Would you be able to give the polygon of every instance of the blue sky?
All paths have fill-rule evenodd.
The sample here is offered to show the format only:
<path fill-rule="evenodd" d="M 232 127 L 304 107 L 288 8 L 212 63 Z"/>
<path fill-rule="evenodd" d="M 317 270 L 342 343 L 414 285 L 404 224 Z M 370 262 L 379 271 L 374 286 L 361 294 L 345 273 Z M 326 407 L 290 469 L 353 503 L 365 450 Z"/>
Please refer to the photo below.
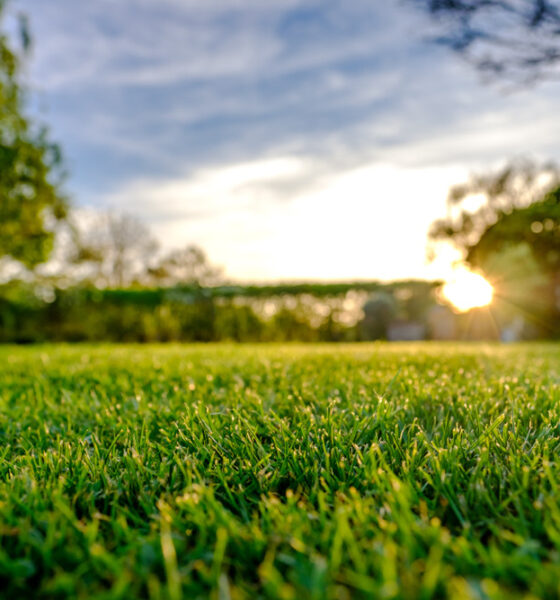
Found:
<path fill-rule="evenodd" d="M 446 265 L 425 265 L 425 237 L 428 224 L 444 212 L 447 186 L 462 180 L 470 171 L 492 167 L 518 155 L 547 159 L 559 156 L 560 138 L 556 115 L 560 88 L 553 82 L 507 94 L 498 86 L 482 85 L 479 76 L 446 50 L 426 42 L 432 24 L 402 0 L 90 0 L 18 0 L 12 7 L 28 12 L 36 46 L 26 72 L 32 87 L 33 110 L 51 126 L 52 134 L 63 145 L 70 174 L 68 188 L 77 206 L 134 213 L 151 226 L 165 248 L 196 242 L 233 277 L 246 280 L 440 277 Z"/>

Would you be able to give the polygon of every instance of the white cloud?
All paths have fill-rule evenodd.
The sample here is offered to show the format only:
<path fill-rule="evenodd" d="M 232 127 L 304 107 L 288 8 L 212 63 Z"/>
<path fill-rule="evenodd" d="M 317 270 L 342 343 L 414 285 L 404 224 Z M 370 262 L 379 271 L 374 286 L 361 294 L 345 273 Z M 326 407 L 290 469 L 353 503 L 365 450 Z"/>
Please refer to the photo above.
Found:
<path fill-rule="evenodd" d="M 133 212 L 153 227 L 159 238 L 169 247 L 197 243 L 206 248 L 212 260 L 225 266 L 230 276 L 242 279 L 287 279 L 302 278 L 323 279 L 437 277 L 439 273 L 425 265 L 425 234 L 430 222 L 444 213 L 447 187 L 465 176 L 464 170 L 457 167 L 437 169 L 405 169 L 390 165 L 363 165 L 359 168 L 328 174 L 309 159 L 279 157 L 271 159 L 201 171 L 190 177 L 163 182 L 146 180 L 124 188 L 106 199 L 106 203 Z M 283 201 L 282 184 L 292 184 L 290 202 Z"/>
<path fill-rule="evenodd" d="M 192 220 L 209 217 L 213 218 L 218 212 L 242 210 L 246 208 L 253 208 L 263 194 L 268 196 L 292 181 L 309 175 L 306 162 L 297 158 L 285 157 L 276 157 L 253 162 L 229 165 L 218 168 L 205 168 L 182 178 L 169 180 L 137 179 L 116 192 L 105 197 L 101 203 L 107 206 L 134 213 L 142 218 L 157 221 L 186 218 Z"/>
<path fill-rule="evenodd" d="M 322 68 L 337 62 L 382 55 L 383 51 L 393 44 L 395 38 L 412 29 L 414 21 L 408 13 L 397 6 L 385 5 L 382 9 L 370 2 L 355 0 L 341 10 L 326 3 L 322 7 L 326 30 L 337 36 L 334 40 L 325 35 L 289 35 L 281 31 L 281 23 L 294 9 L 317 10 L 316 3 L 304 0 L 277 2 L 256 2 L 248 0 L 236 2 L 163 2 L 128 0 L 116 2 L 98 0 L 94 3 L 76 3 L 70 0 L 47 4 L 40 0 L 22 0 L 21 6 L 33 16 L 41 13 L 41 19 L 31 20 L 37 31 L 37 52 L 33 69 L 48 89 L 72 89 L 83 86 L 90 88 L 130 85 L 143 86 L 161 85 L 188 80 L 213 80 L 218 77 L 269 77 Z M 367 21 L 369 30 L 362 26 L 358 35 L 344 34 L 341 15 L 348 19 L 355 18 L 354 28 L 362 21 Z"/>
<path fill-rule="evenodd" d="M 37 42 L 30 75 L 49 101 L 55 136 L 69 151 L 77 203 L 109 206 L 138 215 L 153 226 L 165 244 L 199 243 L 233 275 L 246 278 L 347 277 L 403 277 L 437 273 L 424 266 L 424 241 L 428 223 L 442 214 L 447 187 L 464 179 L 468 169 L 486 169 L 522 153 L 544 158 L 560 154 L 560 136 L 555 128 L 559 88 L 551 85 L 509 96 L 477 84 L 477 77 L 444 50 L 424 44 L 421 20 L 398 2 L 285 0 L 101 0 L 94 2 L 20 0 L 21 7 L 30 11 Z"/>

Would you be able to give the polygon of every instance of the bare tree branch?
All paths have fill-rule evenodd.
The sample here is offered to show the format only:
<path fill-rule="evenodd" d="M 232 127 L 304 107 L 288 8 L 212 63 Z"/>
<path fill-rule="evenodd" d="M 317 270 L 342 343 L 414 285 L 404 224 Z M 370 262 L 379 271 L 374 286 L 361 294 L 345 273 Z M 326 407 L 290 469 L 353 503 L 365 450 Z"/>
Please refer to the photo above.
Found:
<path fill-rule="evenodd" d="M 462 56 L 487 77 L 526 83 L 551 77 L 560 73 L 560 6 L 558 0 L 406 0 L 424 9 L 434 18 L 441 32 L 433 37 L 434 41 L 450 48 Z"/>

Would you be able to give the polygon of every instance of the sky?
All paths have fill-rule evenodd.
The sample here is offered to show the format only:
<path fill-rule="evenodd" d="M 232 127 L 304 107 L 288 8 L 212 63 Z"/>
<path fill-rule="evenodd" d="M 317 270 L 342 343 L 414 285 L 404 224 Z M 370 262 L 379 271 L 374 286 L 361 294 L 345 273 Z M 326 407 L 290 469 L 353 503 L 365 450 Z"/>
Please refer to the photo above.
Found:
<path fill-rule="evenodd" d="M 473 172 L 495 168 L 518 156 L 547 160 L 560 155 L 560 129 L 556 118 L 560 84 L 546 83 L 513 91 L 486 82 L 458 57 L 428 40 L 433 31 L 431 21 L 403 0 L 90 0 L 13 0 L 12 9 L 27 12 L 35 44 L 25 72 L 30 86 L 30 110 L 50 126 L 51 136 L 62 145 L 69 174 L 67 189 L 76 207 L 133 214 L 150 227 L 163 249 L 198 244 L 231 278 L 243 281 L 391 279 L 446 277 L 451 255 L 444 254 L 433 265 L 426 262 L 426 234 L 432 220 L 444 216 L 447 189 Z"/>

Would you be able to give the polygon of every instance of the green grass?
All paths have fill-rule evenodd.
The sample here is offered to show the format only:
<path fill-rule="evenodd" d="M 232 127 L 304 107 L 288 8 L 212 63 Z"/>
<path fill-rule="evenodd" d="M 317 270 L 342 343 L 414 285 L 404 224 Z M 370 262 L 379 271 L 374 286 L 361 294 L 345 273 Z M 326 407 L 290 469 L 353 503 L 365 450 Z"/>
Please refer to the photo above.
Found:
<path fill-rule="evenodd" d="M 340 346 L 52 346 L 0 349 L 0 597 L 79 598 L 225 599 L 468 598 L 560 598 L 560 346 L 380 345 Z"/>

